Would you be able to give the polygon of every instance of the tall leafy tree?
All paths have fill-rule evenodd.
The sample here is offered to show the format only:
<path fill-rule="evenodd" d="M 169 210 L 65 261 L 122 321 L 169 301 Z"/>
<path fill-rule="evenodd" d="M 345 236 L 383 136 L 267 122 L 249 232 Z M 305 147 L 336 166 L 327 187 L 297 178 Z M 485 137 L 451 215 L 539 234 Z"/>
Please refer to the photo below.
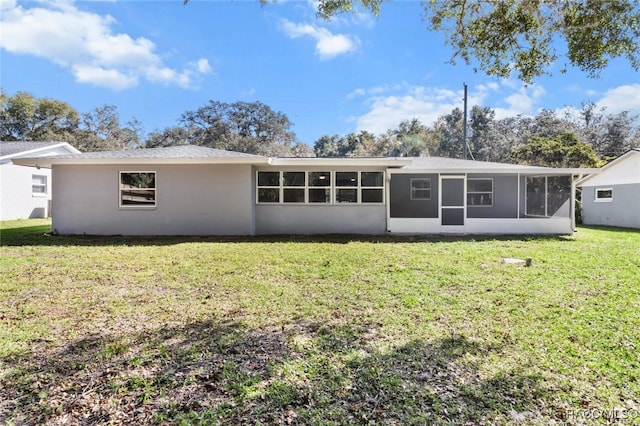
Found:
<path fill-rule="evenodd" d="M 536 136 L 531 137 L 527 143 L 514 150 L 510 157 L 517 163 L 537 166 L 558 167 L 598 167 L 602 164 L 595 151 L 592 147 L 579 141 L 577 137 L 574 133 L 564 133 L 552 139 Z"/>
<path fill-rule="evenodd" d="M 37 98 L 26 92 L 18 92 L 12 96 L 0 91 L 0 140 L 45 140 L 68 141 L 73 138 L 79 123 L 79 113 L 67 103 L 57 100 L 46 98 Z"/>
<path fill-rule="evenodd" d="M 456 108 L 449 114 L 439 117 L 435 124 L 435 131 L 439 139 L 439 145 L 437 155 L 445 157 L 456 158 L 462 158 L 463 149 L 463 111 L 458 108 Z"/>
<path fill-rule="evenodd" d="M 268 106 L 260 102 L 245 102 L 225 103 L 211 100 L 208 104 L 196 110 L 183 113 L 180 120 L 190 143 L 215 148 L 262 155 L 281 156 L 293 155 L 294 152 L 310 154 L 310 150 L 306 150 L 300 145 L 294 132 L 290 129 L 292 124 L 284 113 L 274 111 Z"/>
<path fill-rule="evenodd" d="M 584 71 L 591 76 L 597 76 L 613 58 L 625 58 L 635 70 L 640 69 L 640 4 L 635 0 L 500 0 L 487 1 L 465 0 L 425 0 L 424 4 L 424 17 L 430 30 L 443 33 L 446 43 L 452 47 L 451 63 L 459 59 L 469 64 L 474 63 L 477 69 L 489 75 L 507 77 L 514 73 L 523 81 L 531 82 L 533 78 L 547 73 L 550 66 L 564 56 L 563 63 L 570 64 Z M 328 19 L 340 13 L 354 11 L 362 8 L 378 15 L 383 0 L 317 0 L 318 15 Z M 264 4 L 272 0 L 260 0 Z M 558 50 L 566 47 L 566 53 Z"/>
<path fill-rule="evenodd" d="M 134 119 L 121 126 L 119 115 L 115 106 L 109 105 L 94 108 L 91 112 L 82 114 L 81 121 L 78 129 L 75 134 L 75 140 L 73 143 L 80 151 L 103 151 L 133 149 L 140 147 L 142 143 L 140 135 L 142 131 L 140 122 Z"/>
<path fill-rule="evenodd" d="M 488 160 L 489 155 L 487 151 L 488 151 L 490 144 L 489 135 L 494 123 L 495 111 L 487 107 L 481 107 L 476 105 L 472 107 L 470 117 L 468 141 L 469 148 L 471 153 L 476 160 Z"/>

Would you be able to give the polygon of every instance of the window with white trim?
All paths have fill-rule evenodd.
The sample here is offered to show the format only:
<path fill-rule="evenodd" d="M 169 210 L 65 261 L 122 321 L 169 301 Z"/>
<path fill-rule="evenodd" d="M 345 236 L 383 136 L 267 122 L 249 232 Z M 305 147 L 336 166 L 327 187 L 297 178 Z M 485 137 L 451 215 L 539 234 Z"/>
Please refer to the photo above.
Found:
<path fill-rule="evenodd" d="M 335 172 L 336 198 L 336 203 L 358 203 L 358 172 L 348 171 L 350 172 Z"/>
<path fill-rule="evenodd" d="M 306 173 L 297 171 L 287 171 L 283 173 L 283 203 L 305 203 L 306 183 Z"/>
<path fill-rule="evenodd" d="M 270 172 L 258 172 L 257 179 L 257 198 L 259 203 L 280 203 L 280 172 Z"/>
<path fill-rule="evenodd" d="M 119 173 L 119 206 L 123 208 L 147 208 L 156 206 L 156 173 L 152 171 L 123 171 Z"/>
<path fill-rule="evenodd" d="M 411 178 L 410 183 L 411 192 L 410 197 L 411 200 L 431 200 L 431 178 Z"/>
<path fill-rule="evenodd" d="M 331 203 L 331 172 L 308 172 L 308 203 Z"/>
<path fill-rule="evenodd" d="M 327 204 L 370 203 L 379 204 L 384 202 L 384 172 L 338 171 L 257 171 L 257 202 L 261 204 L 270 203 Z"/>
<path fill-rule="evenodd" d="M 595 190 L 595 201 L 598 202 L 612 202 L 613 200 L 613 192 L 612 188 L 599 188 Z"/>
<path fill-rule="evenodd" d="M 47 179 L 47 175 L 41 175 L 34 174 L 32 177 L 32 195 L 35 197 L 42 197 L 48 195 Z"/>
<path fill-rule="evenodd" d="M 467 178 L 467 207 L 489 207 L 493 206 L 493 179 L 489 178 Z"/>

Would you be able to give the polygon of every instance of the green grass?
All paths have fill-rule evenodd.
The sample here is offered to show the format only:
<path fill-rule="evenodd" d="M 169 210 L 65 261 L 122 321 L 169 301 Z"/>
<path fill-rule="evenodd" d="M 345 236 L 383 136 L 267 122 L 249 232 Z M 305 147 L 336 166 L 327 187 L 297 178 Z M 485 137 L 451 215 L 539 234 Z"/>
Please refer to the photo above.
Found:
<path fill-rule="evenodd" d="M 581 228 L 571 237 L 412 238 L 334 236 L 316 237 L 202 238 L 66 237 L 48 235 L 49 223 L 45 219 L 0 223 L 0 423 L 7 424 L 302 424 L 572 424 L 640 424 L 640 231 L 617 229 Z M 532 267 L 504 264 L 504 257 L 532 258 Z"/>

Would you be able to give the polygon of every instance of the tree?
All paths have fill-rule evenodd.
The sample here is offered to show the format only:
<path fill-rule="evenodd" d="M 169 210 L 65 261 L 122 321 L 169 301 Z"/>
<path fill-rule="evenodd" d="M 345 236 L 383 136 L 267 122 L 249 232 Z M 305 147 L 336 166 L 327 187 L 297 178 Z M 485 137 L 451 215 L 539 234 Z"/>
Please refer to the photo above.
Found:
<path fill-rule="evenodd" d="M 105 151 L 131 149 L 138 148 L 141 144 L 141 126 L 139 121 L 134 119 L 126 123 L 126 127 L 121 127 L 118 113 L 116 107 L 111 105 L 104 105 L 84 114 L 83 112 L 79 128 L 75 133 L 74 146 L 82 151 Z"/>
<path fill-rule="evenodd" d="M 469 125 L 470 129 L 468 137 L 468 143 L 471 154 L 477 160 L 485 161 L 489 158 L 488 147 L 490 140 L 488 136 L 493 126 L 493 122 L 495 115 L 495 111 L 488 107 L 473 106 L 471 112 L 471 117 Z"/>
<path fill-rule="evenodd" d="M 440 156 L 454 158 L 462 158 L 463 136 L 463 111 L 458 108 L 456 108 L 449 114 L 439 117 L 435 124 L 435 131 L 440 141 L 437 154 Z"/>
<path fill-rule="evenodd" d="M 547 68 L 559 59 L 558 46 L 566 46 L 566 62 L 584 71 L 593 77 L 606 67 L 611 59 L 620 57 L 626 58 L 635 70 L 640 69 L 640 5 L 634 0 L 509 0 L 482 1 L 470 0 L 429 0 L 424 2 L 424 16 L 430 30 L 442 32 L 453 51 L 451 62 L 461 59 L 469 65 L 475 59 L 478 69 L 491 76 L 509 77 L 514 71 L 520 80 L 530 83 L 533 78 L 547 73 Z M 340 13 L 354 11 L 361 7 L 377 16 L 383 0 L 317 0 L 318 16 L 328 19 Z M 273 0 L 260 0 L 264 4 Z"/>
<path fill-rule="evenodd" d="M 71 141 L 79 123 L 79 113 L 67 103 L 47 98 L 36 98 L 27 92 L 18 92 L 11 97 L 0 91 L 0 140 L 21 140 L 42 141 L 46 140 Z"/>
<path fill-rule="evenodd" d="M 225 103 L 211 100 L 208 104 L 196 110 L 183 113 L 180 120 L 190 143 L 220 149 L 271 156 L 287 156 L 295 153 L 310 153 L 310 150 L 304 150 L 300 145 L 294 132 L 290 130 L 291 124 L 286 115 L 280 112 L 273 111 L 269 106 L 259 102 L 249 103 L 245 102 Z"/>
<path fill-rule="evenodd" d="M 594 149 L 590 146 L 579 141 L 576 135 L 572 133 L 565 133 L 552 139 L 536 136 L 531 137 L 527 143 L 521 146 L 514 151 L 510 157 L 518 163 L 536 166 L 557 167 L 574 167 L 578 168 L 582 167 L 591 168 L 599 167 L 603 164 L 599 159 Z"/>
<path fill-rule="evenodd" d="M 587 103 L 582 106 L 580 113 L 581 122 L 581 135 L 584 140 L 594 148 L 598 155 L 604 158 L 614 158 L 622 154 L 632 147 L 637 146 L 640 135 L 640 130 L 633 124 L 637 122 L 638 116 L 625 111 L 615 114 L 606 114 L 606 108 L 602 108 L 598 109 L 594 103 Z"/>

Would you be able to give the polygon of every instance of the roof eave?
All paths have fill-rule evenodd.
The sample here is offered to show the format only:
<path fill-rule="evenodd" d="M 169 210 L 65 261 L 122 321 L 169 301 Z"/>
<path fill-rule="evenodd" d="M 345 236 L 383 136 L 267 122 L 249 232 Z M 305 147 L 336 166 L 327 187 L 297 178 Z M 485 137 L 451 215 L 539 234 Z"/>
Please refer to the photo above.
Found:
<path fill-rule="evenodd" d="M 196 164 L 218 164 L 237 165 L 241 164 L 250 165 L 254 165 L 267 164 L 269 159 L 266 157 L 244 158 L 240 157 L 228 158 L 107 158 L 55 158 L 38 157 L 34 158 L 21 158 L 13 159 L 14 164 L 33 167 L 50 168 L 54 165 L 124 165 L 134 164 L 163 165 Z"/>
<path fill-rule="evenodd" d="M 71 152 L 69 153 L 78 154 L 82 152 L 80 151 L 68 143 L 66 142 L 58 142 L 46 146 L 32 149 L 16 153 L 3 156 L 0 156 L 0 161 L 10 159 L 17 157 L 22 157 L 27 156 L 54 148 L 62 147 L 63 146 L 67 148 Z"/>
<path fill-rule="evenodd" d="M 269 164 L 273 166 L 323 166 L 327 167 L 338 166 L 363 167 L 363 166 L 378 167 L 405 167 L 411 165 L 412 160 L 407 158 L 391 158 L 387 157 L 375 158 L 359 158 L 355 157 L 351 158 L 280 158 L 273 157 L 269 159 Z"/>

